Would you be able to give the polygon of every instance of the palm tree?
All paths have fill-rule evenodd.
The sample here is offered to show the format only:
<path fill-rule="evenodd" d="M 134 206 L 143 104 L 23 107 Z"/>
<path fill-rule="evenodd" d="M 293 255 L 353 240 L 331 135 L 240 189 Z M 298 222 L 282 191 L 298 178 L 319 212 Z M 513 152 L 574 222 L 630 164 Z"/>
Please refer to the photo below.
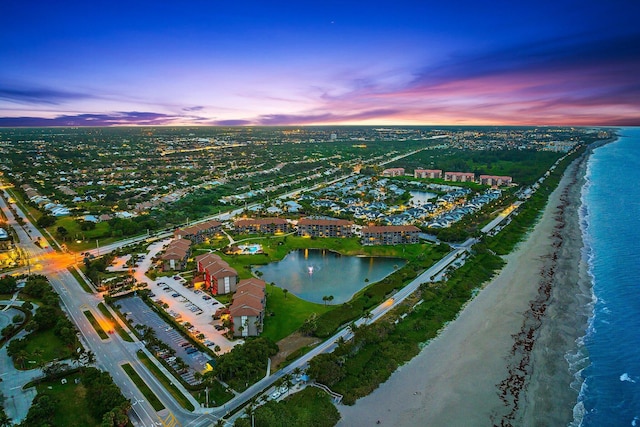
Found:
<path fill-rule="evenodd" d="M 83 358 L 84 356 L 85 350 L 83 347 L 79 347 L 75 352 L 72 352 L 71 357 L 72 361 L 78 366 Z"/>
<path fill-rule="evenodd" d="M 334 296 L 333 295 L 329 295 L 328 298 L 328 302 L 330 302 L 334 300 Z"/>
<path fill-rule="evenodd" d="M 27 357 L 27 353 L 25 350 L 21 350 L 14 355 L 14 361 L 15 363 L 20 365 L 23 370 L 24 368 L 24 363 Z"/>
<path fill-rule="evenodd" d="M 366 319 L 365 323 L 369 323 L 373 317 L 373 315 L 371 311 L 367 311 L 363 316 Z"/>
<path fill-rule="evenodd" d="M 302 373 L 303 372 L 301 367 L 297 367 L 292 370 L 292 374 L 296 377 L 300 376 Z"/>
<path fill-rule="evenodd" d="M 4 412 L 5 411 L 0 411 L 0 427 L 11 427 L 13 424 L 11 420 Z"/>
<path fill-rule="evenodd" d="M 252 427 L 256 426 L 255 425 L 255 418 L 254 416 L 255 410 L 257 406 L 256 401 L 255 399 L 251 399 L 247 405 L 246 410 L 248 415 L 250 416 L 251 422 Z"/>
<path fill-rule="evenodd" d="M 41 348 L 37 348 L 33 350 L 31 355 L 34 359 L 38 359 L 37 362 L 37 366 L 40 367 L 44 364 L 44 361 L 42 359 L 44 352 Z"/>
<path fill-rule="evenodd" d="M 287 290 L 289 289 L 283 289 L 283 291 L 285 299 L 287 298 L 287 295 L 289 291 Z"/>
<path fill-rule="evenodd" d="M 289 395 L 290 389 L 293 384 L 293 382 L 291 374 L 287 374 L 284 378 L 284 384 L 287 388 L 287 396 Z"/>
<path fill-rule="evenodd" d="M 323 296 L 322 299 L 324 302 L 326 307 L 327 304 L 328 298 L 328 296 Z"/>
<path fill-rule="evenodd" d="M 85 366 L 93 365 L 96 361 L 96 356 L 94 352 L 90 350 L 85 352 L 84 351 L 82 361 Z"/>

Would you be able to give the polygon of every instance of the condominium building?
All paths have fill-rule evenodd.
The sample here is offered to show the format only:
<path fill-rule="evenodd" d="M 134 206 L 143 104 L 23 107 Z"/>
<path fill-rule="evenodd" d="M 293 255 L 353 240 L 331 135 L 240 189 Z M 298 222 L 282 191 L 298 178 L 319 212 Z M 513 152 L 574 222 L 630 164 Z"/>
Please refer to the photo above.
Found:
<path fill-rule="evenodd" d="M 232 303 L 229 308 L 229 313 L 233 323 L 233 330 L 234 336 L 240 336 L 244 337 L 253 336 L 257 336 L 261 333 L 263 326 L 266 303 L 266 283 L 258 278 L 242 279 L 238 284 Z"/>
<path fill-rule="evenodd" d="M 213 295 L 224 294 L 235 292 L 237 287 L 238 279 L 237 271 L 228 265 L 229 264 L 216 254 L 208 253 L 196 257 L 197 271 L 203 275 L 203 279 L 206 288 L 210 290 Z"/>
<path fill-rule="evenodd" d="M 254 219 L 242 219 L 235 221 L 234 226 L 237 233 L 247 234 L 256 233 L 272 234 L 281 233 L 286 233 L 289 229 L 289 224 L 285 218 L 256 218 Z"/>
<path fill-rule="evenodd" d="M 480 175 L 479 179 L 481 184 L 485 185 L 494 186 L 510 185 L 512 182 L 512 177 L 508 176 L 500 176 L 484 175 Z"/>
<path fill-rule="evenodd" d="M 442 177 L 442 170 L 417 169 L 415 169 L 414 172 L 414 178 L 428 178 L 433 179 Z"/>
<path fill-rule="evenodd" d="M 325 219 L 303 218 L 298 221 L 298 235 L 305 237 L 351 237 L 353 233 L 352 228 L 353 222 L 347 220 L 337 219 Z"/>
<path fill-rule="evenodd" d="M 187 227 L 176 229 L 174 233 L 174 237 L 180 239 L 180 238 L 189 240 L 196 244 L 201 243 L 206 239 L 215 236 L 221 232 L 221 223 L 214 220 L 211 220 L 193 225 Z"/>
<path fill-rule="evenodd" d="M 176 270 L 183 270 L 186 266 L 188 258 L 190 254 L 191 241 L 186 239 L 176 239 L 170 242 L 161 258 L 163 265 L 163 271 Z"/>
<path fill-rule="evenodd" d="M 402 176 L 406 173 L 404 168 L 390 168 L 388 169 L 383 170 L 382 175 L 382 176 L 393 177 L 398 176 Z"/>
<path fill-rule="evenodd" d="M 445 172 L 444 178 L 446 181 L 461 182 L 474 182 L 475 180 L 475 174 L 473 173 L 461 172 Z"/>
<path fill-rule="evenodd" d="M 384 245 L 407 244 L 419 243 L 419 237 L 420 229 L 417 227 L 409 225 L 400 225 L 398 226 L 374 226 L 364 227 L 362 230 L 362 237 L 361 241 L 363 245 Z"/>

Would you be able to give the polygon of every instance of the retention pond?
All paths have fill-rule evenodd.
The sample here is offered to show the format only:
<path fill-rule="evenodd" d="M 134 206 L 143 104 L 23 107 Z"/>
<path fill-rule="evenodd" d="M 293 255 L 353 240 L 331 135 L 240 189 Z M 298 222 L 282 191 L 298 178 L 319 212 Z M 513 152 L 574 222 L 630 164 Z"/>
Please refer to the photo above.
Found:
<path fill-rule="evenodd" d="M 339 304 L 348 301 L 356 292 L 369 285 L 382 279 L 404 265 L 406 261 L 396 258 L 345 256 L 327 250 L 313 249 L 291 251 L 283 260 L 266 265 L 256 269 L 263 274 L 262 279 L 269 283 L 274 283 L 278 286 L 305 300 L 323 304 L 323 296 L 333 296 L 331 304 Z"/>

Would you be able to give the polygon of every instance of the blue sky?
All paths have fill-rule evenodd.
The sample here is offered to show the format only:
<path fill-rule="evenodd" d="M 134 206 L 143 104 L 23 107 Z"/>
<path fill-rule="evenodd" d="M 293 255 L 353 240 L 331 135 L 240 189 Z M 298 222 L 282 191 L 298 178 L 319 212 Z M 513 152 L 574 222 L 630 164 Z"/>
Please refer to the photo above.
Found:
<path fill-rule="evenodd" d="M 219 125 L 394 124 L 487 124 L 640 125 L 640 3 L 636 1 L 611 1 L 473 2 L 468 1 L 266 2 L 149 2 L 145 1 L 25 2 L 6 0 L 0 4 L 0 126 L 121 125 Z"/>

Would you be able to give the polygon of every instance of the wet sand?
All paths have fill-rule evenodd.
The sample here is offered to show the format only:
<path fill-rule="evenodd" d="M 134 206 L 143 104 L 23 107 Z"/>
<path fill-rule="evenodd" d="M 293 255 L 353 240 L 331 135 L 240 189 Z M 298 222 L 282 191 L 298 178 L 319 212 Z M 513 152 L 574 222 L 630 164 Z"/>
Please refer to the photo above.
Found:
<path fill-rule="evenodd" d="M 475 426 L 566 425 L 573 419 L 572 410 L 578 393 L 570 387 L 573 378 L 564 355 L 577 349 L 576 339 L 585 334 L 590 288 L 582 255 L 582 239 L 578 213 L 587 156 L 583 156 L 568 168 L 558 187 L 552 194 L 540 220 L 524 242 L 506 258 L 507 265 L 424 350 L 411 361 L 396 371 L 389 380 L 368 396 L 361 399 L 353 406 L 339 406 L 342 418 L 338 425 L 343 427 L 380 425 L 403 426 Z"/>

